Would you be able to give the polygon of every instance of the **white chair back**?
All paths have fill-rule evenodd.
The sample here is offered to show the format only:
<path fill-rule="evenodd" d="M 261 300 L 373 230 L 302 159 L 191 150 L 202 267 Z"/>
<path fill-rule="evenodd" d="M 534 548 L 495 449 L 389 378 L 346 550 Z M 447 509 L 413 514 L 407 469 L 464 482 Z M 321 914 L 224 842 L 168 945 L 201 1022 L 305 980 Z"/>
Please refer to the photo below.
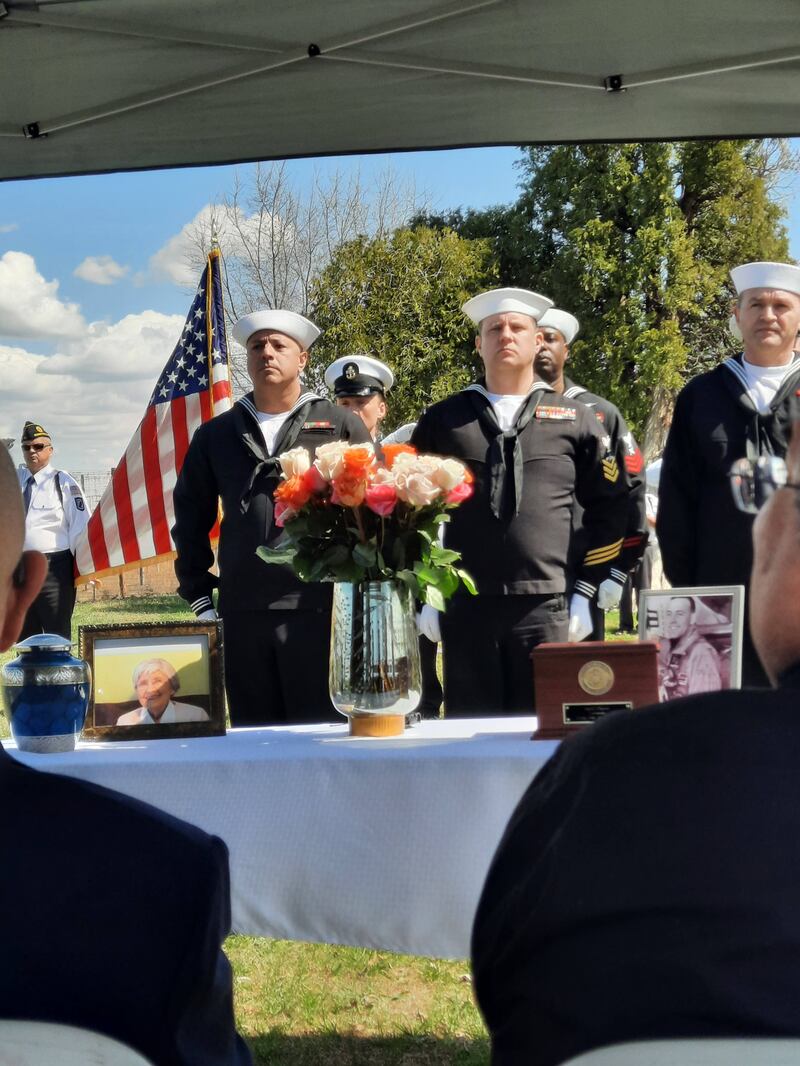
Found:
<path fill-rule="evenodd" d="M 0 1020 L 0 1066 L 152 1066 L 145 1058 L 125 1045 L 109 1037 L 87 1030 L 53 1023 L 19 1020 Z"/>
<path fill-rule="evenodd" d="M 698 1038 L 634 1042 L 610 1046 L 587 1052 L 562 1064 L 562 1066 L 800 1066 L 800 1039 L 766 1038 Z"/>

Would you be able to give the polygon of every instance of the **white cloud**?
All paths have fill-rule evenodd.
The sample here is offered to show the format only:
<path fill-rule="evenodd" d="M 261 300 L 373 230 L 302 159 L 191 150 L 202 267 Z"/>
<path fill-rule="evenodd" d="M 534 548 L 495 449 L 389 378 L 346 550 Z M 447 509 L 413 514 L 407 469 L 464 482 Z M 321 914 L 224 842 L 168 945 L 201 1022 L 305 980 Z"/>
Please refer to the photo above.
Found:
<path fill-rule="evenodd" d="M 199 254 L 196 235 L 210 233 L 212 216 L 216 216 L 219 211 L 209 204 L 203 207 L 192 220 L 182 227 L 180 231 L 169 239 L 149 260 L 149 271 L 156 280 L 166 280 L 183 287 L 195 285 L 197 279 Z"/>
<path fill-rule="evenodd" d="M 57 296 L 59 281 L 48 281 L 38 272 L 34 258 L 23 252 L 7 251 L 0 259 L 0 338 L 26 338 L 30 339 L 75 337 L 84 332 L 86 326 L 78 305 L 61 301 Z"/>
<path fill-rule="evenodd" d="M 127 315 L 117 323 L 93 322 L 81 339 L 64 345 L 61 351 L 49 357 L 39 369 L 39 373 L 50 376 L 66 373 L 79 376 L 82 382 L 150 380 L 152 387 L 179 339 L 184 323 L 184 317 L 147 310 L 137 314 Z"/>
<path fill-rule="evenodd" d="M 89 471 L 109 469 L 119 461 L 144 412 L 156 381 L 181 333 L 184 318 L 146 311 L 112 323 L 91 323 L 81 340 L 66 342 L 55 355 L 34 354 L 20 347 L 0 346 L 0 379 L 3 383 L 3 403 L 0 415 L 0 437 L 13 437 L 17 442 L 25 420 L 34 420 L 45 426 L 54 438 L 54 462 L 66 469 Z M 18 442 L 11 452 L 16 462 L 21 461 Z"/>
<path fill-rule="evenodd" d="M 96 257 L 92 256 L 86 257 L 73 272 L 75 276 L 93 284 L 104 285 L 112 285 L 124 277 L 129 271 L 129 267 L 120 265 L 111 256 L 105 255 Z"/>
<path fill-rule="evenodd" d="M 10 233 L 15 231 L 19 229 L 18 223 L 9 223 L 7 224 L 0 224 L 0 234 Z"/>
<path fill-rule="evenodd" d="M 134 278 L 135 284 L 143 284 L 147 279 L 166 280 L 182 287 L 192 287 L 196 284 L 204 255 L 202 250 L 211 248 L 211 235 L 214 230 L 227 258 L 244 255 L 243 234 L 253 247 L 259 240 L 263 243 L 267 241 L 270 215 L 249 214 L 208 203 L 150 258 L 147 275 L 137 274 Z M 286 223 L 284 239 L 291 239 L 292 227 Z M 274 215 L 272 224 L 278 229 L 285 225 Z"/>

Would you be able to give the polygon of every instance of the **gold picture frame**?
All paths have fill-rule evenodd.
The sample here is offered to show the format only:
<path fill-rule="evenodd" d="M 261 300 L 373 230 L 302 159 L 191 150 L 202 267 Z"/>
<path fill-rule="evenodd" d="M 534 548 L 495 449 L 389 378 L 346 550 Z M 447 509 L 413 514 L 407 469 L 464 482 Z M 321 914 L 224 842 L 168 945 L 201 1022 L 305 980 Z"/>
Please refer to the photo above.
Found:
<path fill-rule="evenodd" d="M 128 623 L 79 626 L 79 649 L 81 657 L 89 663 L 92 673 L 91 699 L 82 735 L 84 739 L 114 740 L 162 739 L 225 735 L 225 713 L 222 628 L 220 622 L 182 622 Z"/>

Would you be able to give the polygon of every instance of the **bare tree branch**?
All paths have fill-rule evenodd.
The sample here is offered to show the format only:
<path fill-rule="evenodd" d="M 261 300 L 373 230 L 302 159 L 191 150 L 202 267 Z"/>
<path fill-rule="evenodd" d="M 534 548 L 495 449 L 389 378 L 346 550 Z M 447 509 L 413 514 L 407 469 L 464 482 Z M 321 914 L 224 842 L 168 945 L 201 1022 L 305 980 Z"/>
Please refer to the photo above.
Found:
<path fill-rule="evenodd" d="M 279 161 L 236 172 L 232 189 L 188 230 L 186 268 L 193 274 L 201 269 L 211 243 L 212 230 L 216 235 L 222 252 L 226 313 L 229 323 L 259 307 L 284 308 L 308 314 L 312 284 L 341 245 L 360 236 L 386 236 L 428 208 L 411 181 L 402 180 L 389 166 L 366 187 L 359 172 L 336 171 L 327 176 L 317 172 L 306 190 L 292 185 L 288 164 Z M 235 391 L 240 394 L 250 388 L 242 353 L 232 353 L 231 365 Z"/>

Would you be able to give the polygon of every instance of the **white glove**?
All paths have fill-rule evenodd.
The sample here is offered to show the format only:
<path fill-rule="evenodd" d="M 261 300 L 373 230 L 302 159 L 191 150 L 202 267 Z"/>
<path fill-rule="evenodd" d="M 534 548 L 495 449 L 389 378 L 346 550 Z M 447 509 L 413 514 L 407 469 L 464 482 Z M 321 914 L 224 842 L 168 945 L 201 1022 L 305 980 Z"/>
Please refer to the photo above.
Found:
<path fill-rule="evenodd" d="M 210 608 L 197 615 L 197 620 L 205 622 L 216 621 L 218 617 L 217 613 L 214 608 Z"/>
<path fill-rule="evenodd" d="M 430 605 L 425 604 L 417 615 L 417 627 L 420 633 L 434 643 L 441 643 L 440 612 Z"/>
<path fill-rule="evenodd" d="M 610 577 L 603 581 L 599 587 L 597 598 L 598 607 L 605 612 L 616 608 L 619 604 L 625 582 L 627 578 L 627 574 L 619 570 L 612 569 Z"/>
<path fill-rule="evenodd" d="M 568 633 L 568 642 L 580 642 L 594 630 L 590 611 L 590 601 L 585 597 L 575 592 L 570 601 L 570 611 Z"/>

